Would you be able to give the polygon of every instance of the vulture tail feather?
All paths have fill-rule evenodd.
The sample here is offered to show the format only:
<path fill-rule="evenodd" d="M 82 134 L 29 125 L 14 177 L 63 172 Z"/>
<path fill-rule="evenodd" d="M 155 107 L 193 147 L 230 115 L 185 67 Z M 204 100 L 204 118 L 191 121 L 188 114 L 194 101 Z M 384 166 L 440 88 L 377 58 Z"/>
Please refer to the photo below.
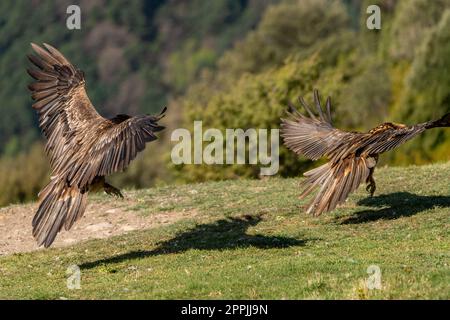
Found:
<path fill-rule="evenodd" d="M 36 214 L 33 219 L 32 223 L 33 229 L 33 234 L 39 246 L 43 245 L 47 248 L 52 244 L 55 239 L 57 234 L 61 231 L 63 227 L 67 230 L 71 228 L 74 222 L 81 218 L 86 208 L 87 200 L 87 192 L 83 192 L 75 186 L 67 186 L 65 182 L 58 179 L 54 179 L 39 193 L 39 207 Z"/>

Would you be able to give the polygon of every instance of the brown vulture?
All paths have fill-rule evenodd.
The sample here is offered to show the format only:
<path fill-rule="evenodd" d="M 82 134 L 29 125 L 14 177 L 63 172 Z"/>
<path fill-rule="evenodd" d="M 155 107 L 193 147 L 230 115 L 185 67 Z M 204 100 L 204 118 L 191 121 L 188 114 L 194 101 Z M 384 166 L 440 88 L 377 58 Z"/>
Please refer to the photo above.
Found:
<path fill-rule="evenodd" d="M 376 188 L 373 173 L 378 160 L 379 154 L 393 149 L 428 129 L 438 127 L 450 127 L 450 112 L 438 120 L 430 121 L 410 126 L 388 122 L 379 125 L 366 133 L 344 131 L 333 127 L 331 117 L 331 100 L 329 96 L 326 102 L 326 110 L 322 109 L 318 91 L 314 89 L 314 99 L 317 110 L 316 116 L 303 98 L 298 98 L 309 116 L 308 117 L 300 113 L 290 104 L 288 114 L 288 119 L 281 119 L 281 135 L 286 146 L 297 154 L 313 160 L 325 157 L 330 161 L 303 174 L 306 178 L 302 184 L 304 189 L 299 199 L 304 198 L 315 190 L 317 192 L 308 206 L 307 212 L 317 216 L 324 212 L 331 211 L 339 204 L 343 202 L 351 192 L 355 191 L 362 182 L 368 183 L 366 189 L 372 196 Z"/>
<path fill-rule="evenodd" d="M 61 229 L 69 230 L 75 222 L 81 218 L 86 208 L 88 192 L 103 189 L 107 194 L 123 197 L 120 191 L 105 181 L 106 176 L 125 169 L 138 153 L 144 149 L 146 143 L 157 139 L 154 133 L 165 128 L 157 123 L 164 115 L 165 107 L 159 116 L 144 115 L 132 117 L 122 114 L 110 119 L 102 118 L 92 105 L 86 92 L 84 73 L 73 65 L 57 50 L 48 44 L 44 44 L 45 49 L 34 44 L 30 44 L 38 55 L 28 55 L 29 60 L 36 66 L 27 70 L 36 81 L 29 85 L 34 104 L 32 106 L 38 113 L 39 125 L 46 139 L 45 151 L 49 157 L 51 168 L 51 180 L 39 194 L 39 207 L 32 221 L 33 234 L 39 246 L 50 246 Z"/>

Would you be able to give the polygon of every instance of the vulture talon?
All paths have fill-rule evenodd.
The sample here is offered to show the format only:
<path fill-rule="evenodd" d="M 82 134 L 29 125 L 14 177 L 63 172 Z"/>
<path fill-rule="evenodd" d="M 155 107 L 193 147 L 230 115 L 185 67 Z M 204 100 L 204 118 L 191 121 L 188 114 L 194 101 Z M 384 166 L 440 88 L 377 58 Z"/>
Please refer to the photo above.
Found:
<path fill-rule="evenodd" d="M 114 196 L 118 198 L 122 198 L 123 199 L 124 197 L 120 190 L 120 189 L 117 188 L 107 183 L 105 183 L 104 186 L 104 191 L 109 195 Z"/>
<path fill-rule="evenodd" d="M 376 188 L 376 184 L 374 182 L 372 183 L 371 183 L 366 186 L 366 191 L 371 195 L 369 196 L 373 197 L 373 195 L 375 192 Z"/>

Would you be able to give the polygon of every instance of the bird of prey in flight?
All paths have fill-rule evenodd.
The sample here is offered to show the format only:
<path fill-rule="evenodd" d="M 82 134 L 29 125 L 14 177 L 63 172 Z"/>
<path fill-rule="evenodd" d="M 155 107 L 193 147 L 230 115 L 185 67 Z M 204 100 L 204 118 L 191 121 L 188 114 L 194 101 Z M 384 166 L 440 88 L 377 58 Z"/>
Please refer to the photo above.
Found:
<path fill-rule="evenodd" d="M 144 149 L 146 143 L 157 139 L 154 133 L 165 128 L 157 123 L 164 115 L 165 107 L 159 116 L 143 115 L 134 117 L 122 114 L 110 119 L 104 118 L 97 113 L 86 92 L 84 73 L 73 65 L 55 48 L 47 44 L 43 48 L 34 44 L 30 44 L 37 55 L 28 55 L 29 60 L 36 66 L 26 70 L 36 81 L 29 85 L 33 102 L 32 106 L 38 113 L 39 125 L 46 139 L 45 150 L 50 159 L 51 171 L 51 180 L 39 194 L 39 207 L 32 221 L 33 234 L 39 246 L 49 247 L 63 227 L 68 231 L 75 222 L 81 218 L 86 208 L 88 192 L 100 189 L 111 195 L 122 197 L 121 191 L 107 183 L 104 178 L 112 173 L 124 170 L 140 151 Z"/>
<path fill-rule="evenodd" d="M 317 216 L 324 212 L 331 211 L 339 204 L 345 201 L 349 194 L 356 190 L 361 183 L 365 182 L 367 185 L 366 189 L 372 196 L 376 189 L 373 173 L 378 161 L 379 154 L 393 149 L 428 129 L 439 127 L 450 127 L 450 112 L 438 120 L 430 121 L 410 126 L 388 122 L 381 124 L 365 133 L 344 131 L 333 127 L 331 116 L 331 100 L 329 96 L 326 102 L 326 111 L 322 108 L 318 91 L 314 89 L 314 100 L 317 110 L 317 114 L 313 113 L 307 103 L 300 97 L 300 101 L 309 116 L 305 116 L 290 105 L 287 119 L 281 119 L 281 135 L 286 146 L 297 154 L 313 160 L 317 160 L 323 157 L 327 158 L 328 162 L 303 174 L 306 178 L 303 184 L 304 190 L 300 196 L 301 200 L 317 189 L 317 192 L 307 207 L 307 213 Z"/>

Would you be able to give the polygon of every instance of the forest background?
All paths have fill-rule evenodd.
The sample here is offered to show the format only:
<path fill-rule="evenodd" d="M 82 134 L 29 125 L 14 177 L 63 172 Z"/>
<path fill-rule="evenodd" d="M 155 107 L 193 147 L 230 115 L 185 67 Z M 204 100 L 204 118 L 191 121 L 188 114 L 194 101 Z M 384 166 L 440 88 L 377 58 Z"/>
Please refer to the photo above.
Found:
<path fill-rule="evenodd" d="M 368 130 L 384 120 L 411 124 L 437 118 L 450 110 L 450 0 L 362 0 L 217 0 L 88 1 L 8 0 L 0 2 L 0 205 L 33 200 L 49 178 L 49 168 L 31 99 L 26 87 L 29 82 L 26 54 L 31 52 L 30 42 L 47 42 L 58 48 L 76 65 L 86 73 L 88 94 L 99 112 L 107 118 L 119 113 L 156 113 L 167 105 L 169 112 L 163 122 L 168 127 L 156 143 L 151 143 L 125 173 L 117 174 L 111 178 L 119 187 L 144 188 L 156 185 L 240 178 L 258 178 L 259 165 L 173 165 L 170 160 L 172 129 L 183 127 L 192 130 L 194 120 L 203 120 L 203 128 L 277 128 L 289 100 L 294 101 L 300 94 L 311 100 L 312 88 L 318 88 L 323 96 L 332 96 L 334 125 L 350 130 Z M 450 160 L 450 131 L 433 129 L 382 158 L 383 164 L 394 165 L 422 164 Z M 312 162 L 297 157 L 282 147 L 280 151 L 280 176 L 299 176 Z M 81 7 L 82 23 L 80 31 L 66 29 L 67 8 L 71 3 Z M 381 30 L 370 30 L 366 28 L 367 8 L 371 3 L 381 7 Z"/>

